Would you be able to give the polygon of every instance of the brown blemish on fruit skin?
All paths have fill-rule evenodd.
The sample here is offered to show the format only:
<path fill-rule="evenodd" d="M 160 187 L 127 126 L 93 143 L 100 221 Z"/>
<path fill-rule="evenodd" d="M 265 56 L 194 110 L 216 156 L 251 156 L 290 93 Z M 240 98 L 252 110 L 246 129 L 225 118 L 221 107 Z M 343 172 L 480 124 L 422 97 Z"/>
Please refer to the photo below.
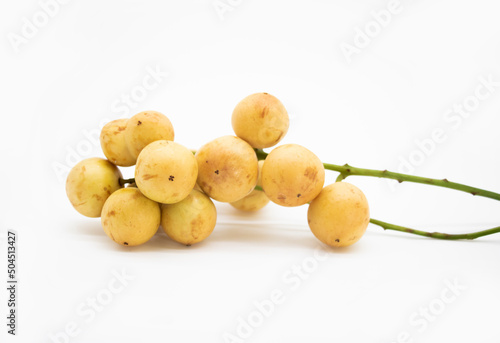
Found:
<path fill-rule="evenodd" d="M 335 242 L 339 243 L 341 241 L 339 239 L 335 239 Z"/>
<path fill-rule="evenodd" d="M 157 174 L 152 175 L 150 174 L 146 174 L 142 176 L 143 181 L 144 180 L 148 180 L 154 178 L 158 176 Z"/>
<path fill-rule="evenodd" d="M 194 240 L 197 240 L 201 233 L 199 228 L 203 226 L 203 219 L 199 216 L 192 220 L 190 224 L 191 226 L 191 235 Z"/>
<path fill-rule="evenodd" d="M 128 243 L 126 242 L 122 243 L 127 246 L 128 246 Z"/>
<path fill-rule="evenodd" d="M 169 177 L 169 181 L 174 181 L 175 176 L 171 175 Z"/>
<path fill-rule="evenodd" d="M 108 216 L 115 216 L 116 214 L 117 213 L 113 210 L 109 212 L 108 211 Z"/>
<path fill-rule="evenodd" d="M 309 178 L 310 180 L 314 180 L 316 177 L 318 173 L 318 172 L 315 168 L 311 167 L 309 167 L 305 169 L 304 176 Z"/>
<path fill-rule="evenodd" d="M 92 197 L 96 199 L 98 201 L 102 201 L 103 198 L 101 198 L 103 197 L 97 194 L 93 194 Z"/>
<path fill-rule="evenodd" d="M 218 169 L 217 171 L 216 169 L 215 174 L 219 175 L 219 173 L 220 173 Z"/>
<path fill-rule="evenodd" d="M 283 194 L 279 194 L 277 198 L 277 199 L 281 200 L 285 200 L 286 198 L 287 197 Z"/>
<path fill-rule="evenodd" d="M 139 121 L 138 120 L 137 125 L 141 125 L 142 123 L 143 122 Z"/>
<path fill-rule="evenodd" d="M 262 118 L 263 118 L 268 114 L 269 110 L 269 109 L 267 106 L 263 108 L 261 113 L 260 116 Z"/>
<path fill-rule="evenodd" d="M 113 134 L 116 135 L 120 134 L 120 132 L 124 131 L 126 128 L 126 126 L 120 126 L 117 128 L 118 129 L 114 131 Z"/>
<path fill-rule="evenodd" d="M 203 223 L 202 217 L 201 219 L 199 216 L 195 218 L 191 221 L 191 226 L 193 226 L 194 227 L 199 225 Z"/>

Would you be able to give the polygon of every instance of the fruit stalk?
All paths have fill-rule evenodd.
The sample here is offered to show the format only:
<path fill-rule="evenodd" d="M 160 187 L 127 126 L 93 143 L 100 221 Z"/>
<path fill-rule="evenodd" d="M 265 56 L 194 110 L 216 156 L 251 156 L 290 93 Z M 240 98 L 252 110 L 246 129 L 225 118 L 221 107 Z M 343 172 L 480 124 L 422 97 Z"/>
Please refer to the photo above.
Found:
<path fill-rule="evenodd" d="M 456 190 L 468 193 L 474 196 L 479 196 L 493 199 L 500 200 L 500 194 L 486 190 L 450 181 L 446 179 L 436 179 L 416 176 L 392 172 L 387 170 L 376 170 L 353 167 L 347 164 L 342 166 L 326 163 L 324 163 L 325 169 L 341 172 L 337 180 L 340 181 L 351 175 L 367 176 L 383 178 L 396 180 L 400 183 L 405 182 L 411 182 L 424 184 L 447 188 Z"/>
<path fill-rule="evenodd" d="M 428 232 L 409 228 L 380 221 L 372 218 L 370 219 L 370 223 L 377 225 L 381 227 L 385 230 L 391 230 L 403 232 L 418 235 L 432 238 L 446 240 L 473 240 L 480 237 L 489 235 L 497 233 L 500 233 L 500 226 L 494 228 L 476 232 L 463 234 L 451 234 L 436 232 Z"/>
<path fill-rule="evenodd" d="M 126 179 L 121 178 L 119 179 L 119 183 L 123 188 L 126 184 L 130 184 L 135 183 L 135 178 Z"/>

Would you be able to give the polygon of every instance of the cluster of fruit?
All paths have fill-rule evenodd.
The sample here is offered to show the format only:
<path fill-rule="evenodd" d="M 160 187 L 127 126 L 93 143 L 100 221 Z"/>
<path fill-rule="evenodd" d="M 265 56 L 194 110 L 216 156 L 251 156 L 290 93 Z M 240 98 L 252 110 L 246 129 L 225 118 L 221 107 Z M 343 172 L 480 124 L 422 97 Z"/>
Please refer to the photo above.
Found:
<path fill-rule="evenodd" d="M 350 245 L 359 240 L 366 230 L 370 219 L 366 196 L 354 185 L 344 182 L 337 182 L 325 187 L 325 169 L 319 158 L 309 150 L 297 144 L 286 144 L 273 149 L 268 155 L 261 150 L 276 145 L 288 131 L 289 119 L 286 109 L 277 98 L 267 93 L 256 93 L 245 98 L 237 104 L 232 115 L 232 125 L 236 136 L 224 136 L 207 143 L 195 152 L 174 141 L 174 131 L 170 120 L 159 112 L 147 111 L 139 113 L 130 118 L 112 121 L 103 127 L 100 138 L 103 151 L 107 159 L 91 158 L 82 161 L 72 168 L 67 178 L 66 189 L 69 200 L 77 211 L 88 217 L 100 217 L 104 231 L 112 240 L 122 245 L 133 246 L 145 243 L 156 233 L 160 225 L 168 236 L 179 243 L 189 245 L 202 241 L 210 235 L 215 227 L 217 214 L 212 200 L 229 203 L 240 210 L 255 211 L 265 207 L 270 200 L 279 205 L 291 207 L 309 203 L 308 216 L 309 227 L 317 238 L 328 245 L 337 247 Z M 129 166 L 135 165 L 135 179 L 124 180 L 117 166 Z"/>

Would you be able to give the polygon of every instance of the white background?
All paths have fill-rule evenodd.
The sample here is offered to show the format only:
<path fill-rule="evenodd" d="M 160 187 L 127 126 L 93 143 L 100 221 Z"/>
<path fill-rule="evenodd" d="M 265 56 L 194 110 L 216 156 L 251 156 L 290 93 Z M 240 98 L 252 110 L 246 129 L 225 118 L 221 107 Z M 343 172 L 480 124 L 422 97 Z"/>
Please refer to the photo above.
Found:
<path fill-rule="evenodd" d="M 284 208 L 271 204 L 255 216 L 238 213 L 227 204 L 217 203 L 219 221 L 213 234 L 204 242 L 188 248 L 171 242 L 162 232 L 140 248 L 122 248 L 104 236 L 99 219 L 84 218 L 73 210 L 64 192 L 66 170 L 82 158 L 103 155 L 94 139 L 102 122 L 153 108 L 167 115 L 175 127 L 176 141 L 193 149 L 216 137 L 232 133 L 230 117 L 236 103 L 250 93 L 266 91 L 280 98 L 292 117 L 289 132 L 282 142 L 306 145 L 325 162 L 396 171 L 412 158 L 411 174 L 454 180 L 499 192 L 500 140 L 500 89 L 498 85 L 459 123 L 457 113 L 445 115 L 454 105 L 471 101 L 482 78 L 500 82 L 500 8 L 497 1 L 404 0 L 380 32 L 372 31 L 368 43 L 348 58 L 341 50 L 374 23 L 373 11 L 387 10 L 390 1 L 303 1 L 223 0 L 232 10 L 219 15 L 210 0 L 178 1 L 72 1 L 60 6 L 44 24 L 41 5 L 36 1 L 3 1 L 0 10 L 1 36 L 1 129 L 0 138 L 2 194 L 0 199 L 1 257 L 0 288 L 6 288 L 6 230 L 18 231 L 19 275 L 18 335 L 8 342 L 224 342 L 225 332 L 237 336 L 238 324 L 257 312 L 256 302 L 266 301 L 275 289 L 284 293 L 283 301 L 242 342 L 443 342 L 500 342 L 498 323 L 500 300 L 500 234 L 471 242 L 437 241 L 384 230 L 371 225 L 363 239 L 349 249 L 331 250 L 321 245 L 307 228 L 306 207 Z M 346 179 L 365 191 L 374 218 L 416 228 L 454 233 L 474 231 L 500 225 L 498 202 L 446 189 L 354 176 Z M 122 271 L 134 277 L 111 299 L 105 299 L 107 285 Z M 77 313 L 89 298 L 97 297 L 107 302 L 92 318 Z M 22 34 L 26 21 L 39 20 L 36 32 L 16 46 L 9 40 Z M 152 68 L 162 72 L 154 89 L 141 93 L 138 89 Z M 6 339 L 7 292 L 0 292 L 1 340 Z M 428 141 L 439 127 L 446 137 L 422 150 L 417 142 Z M 450 298 L 449 283 L 460 283 L 458 294 L 445 304 L 443 296 Z M 76 337 L 67 340 L 59 333 L 76 324 Z M 133 94 L 138 102 L 124 107 L 120 97 Z M 302 280 L 293 274 L 294 266 L 307 267 Z M 423 318 L 420 311 L 428 308 L 432 317 Z M 336 173 L 328 172 L 328 184 L 334 181 Z M 123 175 L 133 176 L 133 168 L 127 168 Z M 318 261 L 315 252 L 328 257 Z"/>

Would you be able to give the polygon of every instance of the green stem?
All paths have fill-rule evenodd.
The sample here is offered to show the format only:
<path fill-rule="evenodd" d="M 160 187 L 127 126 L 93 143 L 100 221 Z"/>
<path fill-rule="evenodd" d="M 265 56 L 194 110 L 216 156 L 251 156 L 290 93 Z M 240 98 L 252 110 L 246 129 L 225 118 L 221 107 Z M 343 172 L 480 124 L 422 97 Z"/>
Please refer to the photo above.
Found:
<path fill-rule="evenodd" d="M 451 234 L 435 232 L 428 232 L 409 228 L 388 223 L 384 222 L 374 219 L 370 219 L 370 223 L 377 225 L 381 227 L 385 230 L 392 230 L 423 236 L 437 239 L 450 240 L 472 240 L 480 237 L 489 235 L 497 233 L 500 233 L 500 226 L 490 229 L 471 233 L 461 234 Z"/>
<path fill-rule="evenodd" d="M 336 179 L 336 182 L 340 182 L 344 180 L 346 177 L 347 176 L 342 173 L 340 173 Z"/>
<path fill-rule="evenodd" d="M 133 178 L 128 179 L 124 179 L 120 178 L 119 181 L 120 186 L 124 187 L 126 184 L 130 184 L 135 183 L 135 179 Z"/>
<path fill-rule="evenodd" d="M 323 163 L 325 169 L 339 172 L 340 174 L 336 181 L 341 181 L 349 176 L 353 175 L 375 177 L 390 179 L 396 180 L 401 183 L 405 181 L 430 185 L 452 189 L 468 193 L 474 196 L 479 196 L 493 199 L 500 200 L 500 194 L 486 190 L 458 183 L 452 182 L 446 179 L 435 179 L 410 175 L 392 172 L 387 170 L 377 170 L 354 167 L 347 164 L 343 165 L 338 165 L 327 163 Z M 260 149 L 256 149 L 256 153 L 259 160 L 266 158 L 268 154 Z"/>
<path fill-rule="evenodd" d="M 265 152 L 261 149 L 254 149 L 256 153 L 258 160 L 265 160 L 268 155 L 269 154 Z"/>
<path fill-rule="evenodd" d="M 392 172 L 387 170 L 378 170 L 359 168 L 346 164 L 342 166 L 326 163 L 324 163 L 325 170 L 326 169 L 340 172 L 345 178 L 351 175 L 368 176 L 397 180 L 400 184 L 405 181 L 430 185 L 452 189 L 472 194 L 474 196 L 479 196 L 493 199 L 500 200 L 500 194 L 486 190 L 458 183 L 452 182 L 446 179 L 435 179 L 410 175 Z"/>

